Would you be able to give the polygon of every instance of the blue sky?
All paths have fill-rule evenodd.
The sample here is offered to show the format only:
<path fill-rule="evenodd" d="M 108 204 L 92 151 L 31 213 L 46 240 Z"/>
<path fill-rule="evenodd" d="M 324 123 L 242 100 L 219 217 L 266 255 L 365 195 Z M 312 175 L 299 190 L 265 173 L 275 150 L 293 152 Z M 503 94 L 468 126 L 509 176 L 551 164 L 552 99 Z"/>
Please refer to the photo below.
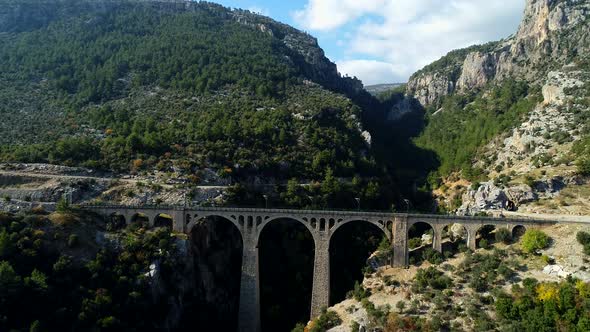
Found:
<path fill-rule="evenodd" d="M 360 78 L 366 85 L 382 83 L 405 82 L 412 73 L 454 49 L 482 43 L 507 37 L 516 31 L 523 13 L 525 0 L 342 0 L 213 0 L 228 7 L 249 9 L 308 32 L 318 38 L 320 46 L 325 50 L 327 56 L 338 65 L 339 71 L 343 74 Z"/>

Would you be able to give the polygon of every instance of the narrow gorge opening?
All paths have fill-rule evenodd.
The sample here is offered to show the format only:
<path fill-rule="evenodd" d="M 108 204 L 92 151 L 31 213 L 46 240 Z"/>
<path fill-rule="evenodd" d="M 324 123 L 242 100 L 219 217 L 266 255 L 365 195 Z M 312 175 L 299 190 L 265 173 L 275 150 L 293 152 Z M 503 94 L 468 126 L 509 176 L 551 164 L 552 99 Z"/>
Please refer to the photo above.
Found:
<path fill-rule="evenodd" d="M 313 278 L 314 252 L 314 241 L 311 233 L 302 223 L 289 219 L 274 220 L 264 228 L 259 239 L 259 258 L 261 317 L 261 327 L 263 332 L 290 331 L 298 322 L 308 322 L 310 315 Z"/>
<path fill-rule="evenodd" d="M 375 225 L 364 221 L 353 221 L 342 226 L 333 234 L 330 243 L 330 304 L 332 305 L 345 299 L 348 292 L 354 289 L 355 283 L 361 284 L 363 280 L 365 268 L 368 266 L 367 261 L 378 248 L 380 243 L 385 236 L 382 230 Z"/>
<path fill-rule="evenodd" d="M 193 259 L 193 266 L 194 280 L 186 280 L 194 283 L 193 295 L 188 298 L 183 309 L 182 326 L 186 327 L 191 330 L 216 331 L 236 331 L 238 326 L 238 319 L 242 256 L 243 244 L 240 232 L 236 226 L 228 220 L 220 217 L 209 217 L 201 220 L 194 226 L 190 234 L 190 241 Z"/>

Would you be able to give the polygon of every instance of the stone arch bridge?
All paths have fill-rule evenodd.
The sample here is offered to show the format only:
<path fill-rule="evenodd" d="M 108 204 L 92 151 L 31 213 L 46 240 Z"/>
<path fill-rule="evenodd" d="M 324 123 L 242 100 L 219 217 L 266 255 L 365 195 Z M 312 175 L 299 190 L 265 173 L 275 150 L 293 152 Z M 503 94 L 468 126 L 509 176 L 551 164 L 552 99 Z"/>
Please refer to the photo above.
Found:
<path fill-rule="evenodd" d="M 139 216 L 148 219 L 150 226 L 154 226 L 157 218 L 162 215 L 172 218 L 173 231 L 190 234 L 193 228 L 199 221 L 209 217 L 218 217 L 230 221 L 240 232 L 243 244 L 242 265 L 239 310 L 239 332 L 260 331 L 260 309 L 258 263 L 258 246 L 260 235 L 265 226 L 276 220 L 285 219 L 295 220 L 303 224 L 312 235 L 315 244 L 311 312 L 312 319 L 320 314 L 322 307 L 329 306 L 330 278 L 330 258 L 329 252 L 331 236 L 342 226 L 351 222 L 366 222 L 377 226 L 391 242 L 393 253 L 392 266 L 407 266 L 409 261 L 408 231 L 413 224 L 424 223 L 431 226 L 433 231 L 433 248 L 442 253 L 442 236 L 444 228 L 453 224 L 460 224 L 465 228 L 467 236 L 467 246 L 475 251 L 477 233 L 483 226 L 505 227 L 511 232 L 517 227 L 537 227 L 556 223 L 545 220 L 522 219 L 413 214 L 384 213 L 353 211 L 328 211 L 231 208 L 147 206 L 84 206 L 82 207 L 108 217 L 115 215 L 123 217 L 126 223 L 130 223 Z"/>

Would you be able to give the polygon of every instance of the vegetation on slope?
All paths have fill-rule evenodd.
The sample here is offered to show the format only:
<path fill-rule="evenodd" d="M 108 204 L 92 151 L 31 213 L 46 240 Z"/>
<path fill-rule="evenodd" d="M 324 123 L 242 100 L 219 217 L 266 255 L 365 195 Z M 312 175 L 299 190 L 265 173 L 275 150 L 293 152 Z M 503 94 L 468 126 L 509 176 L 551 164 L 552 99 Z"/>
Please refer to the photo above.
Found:
<path fill-rule="evenodd" d="M 151 329 L 165 326 L 170 307 L 164 300 L 154 304 L 151 281 L 146 275 L 151 263 L 158 262 L 162 272 L 160 285 L 172 295 L 178 294 L 174 275 L 184 267 L 175 255 L 177 249 L 168 231 L 164 228 L 146 232 L 140 228 L 130 229 L 121 237 L 119 246 L 103 246 L 95 242 L 97 227 L 103 227 L 92 218 L 82 214 L 64 212 L 47 215 L 37 210 L 38 214 L 18 215 L 0 214 L 0 330 L 88 330 Z"/>
<path fill-rule="evenodd" d="M 363 93 L 352 92 L 356 80 L 340 77 L 311 37 L 290 27 L 244 11 L 233 11 L 211 3 L 192 3 L 189 10 L 161 8 L 152 3 L 108 2 L 105 10 L 81 5 L 65 10 L 69 15 L 52 12 L 46 22 L 31 21 L 31 26 L 21 26 L 0 35 L 0 67 L 1 77 L 0 98 L 11 102 L 0 103 L 0 112 L 5 118 L 0 136 L 0 161 L 44 162 L 85 166 L 122 172 L 175 168 L 188 173 L 208 167 L 238 179 L 252 175 L 288 179 L 293 177 L 321 179 L 329 166 L 338 177 L 351 177 L 356 174 L 366 177 L 383 176 L 362 137 L 361 110 L 351 100 L 325 88 L 350 94 L 361 99 Z M 26 97 L 34 91 L 44 96 L 34 102 Z"/>
<path fill-rule="evenodd" d="M 435 179 L 441 176 L 445 176 L 455 171 L 463 171 L 463 176 L 469 179 L 477 179 L 483 175 L 483 170 L 473 169 L 472 164 L 478 150 L 499 134 L 518 125 L 540 100 L 538 88 L 529 86 L 525 81 L 507 81 L 499 85 L 492 86 L 487 90 L 474 95 L 452 95 L 444 98 L 442 104 L 442 111 L 429 115 L 428 123 L 424 131 L 415 141 L 418 146 L 435 151 L 440 160 L 440 167 L 433 177 Z"/>

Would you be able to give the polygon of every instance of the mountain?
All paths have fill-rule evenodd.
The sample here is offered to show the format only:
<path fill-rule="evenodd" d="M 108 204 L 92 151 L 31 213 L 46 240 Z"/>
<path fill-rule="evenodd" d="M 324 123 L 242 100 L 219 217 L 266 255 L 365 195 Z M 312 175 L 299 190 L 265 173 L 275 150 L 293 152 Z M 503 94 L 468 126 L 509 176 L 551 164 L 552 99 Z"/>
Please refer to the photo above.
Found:
<path fill-rule="evenodd" d="M 208 167 L 231 170 L 246 175 L 270 175 L 285 178 L 292 176 L 322 176 L 327 167 L 332 167 L 338 176 L 352 176 L 357 169 L 371 169 L 368 135 L 362 127 L 360 109 L 351 99 L 360 100 L 367 97 L 359 80 L 340 77 L 335 64 L 326 58 L 316 39 L 305 33 L 265 17 L 242 10 L 231 10 L 212 3 L 196 2 L 60 1 L 40 3 L 36 1 L 2 1 L 0 8 L 0 112 L 4 119 L 0 125 L 0 141 L 3 160 L 77 164 L 125 172 L 140 164 L 142 169 L 175 167 L 185 170 Z"/>
<path fill-rule="evenodd" d="M 504 40 L 454 51 L 412 75 L 407 86 L 407 91 L 425 106 L 438 105 L 442 97 L 457 92 L 461 93 L 485 87 L 489 82 L 501 81 L 513 78 L 523 79 L 533 83 L 539 83 L 543 81 L 547 73 L 585 57 L 590 46 L 590 37 L 588 33 L 588 20 L 590 8 L 588 1 L 582 0 L 527 0 L 523 19 L 515 35 Z"/>
<path fill-rule="evenodd" d="M 364 89 L 371 94 L 375 96 L 379 95 L 379 94 L 399 87 L 403 85 L 403 83 L 393 83 L 389 84 L 380 84 L 367 86 L 366 85 Z"/>
<path fill-rule="evenodd" d="M 454 210 L 463 204 L 462 213 L 475 213 L 482 210 L 500 208 L 509 201 L 518 205 L 524 205 L 547 198 L 552 199 L 568 184 L 586 182 L 575 177 L 590 174 L 590 68 L 588 24 L 590 20 L 590 1 L 538 0 L 527 0 L 523 20 L 517 32 L 507 39 L 454 51 L 414 74 L 407 84 L 406 94 L 419 102 L 426 109 L 426 127 L 415 140 L 416 146 L 435 152 L 439 163 L 429 178 L 430 185 L 441 198 L 443 207 Z M 547 212 L 577 213 L 575 209 L 558 208 L 541 210 Z"/>

